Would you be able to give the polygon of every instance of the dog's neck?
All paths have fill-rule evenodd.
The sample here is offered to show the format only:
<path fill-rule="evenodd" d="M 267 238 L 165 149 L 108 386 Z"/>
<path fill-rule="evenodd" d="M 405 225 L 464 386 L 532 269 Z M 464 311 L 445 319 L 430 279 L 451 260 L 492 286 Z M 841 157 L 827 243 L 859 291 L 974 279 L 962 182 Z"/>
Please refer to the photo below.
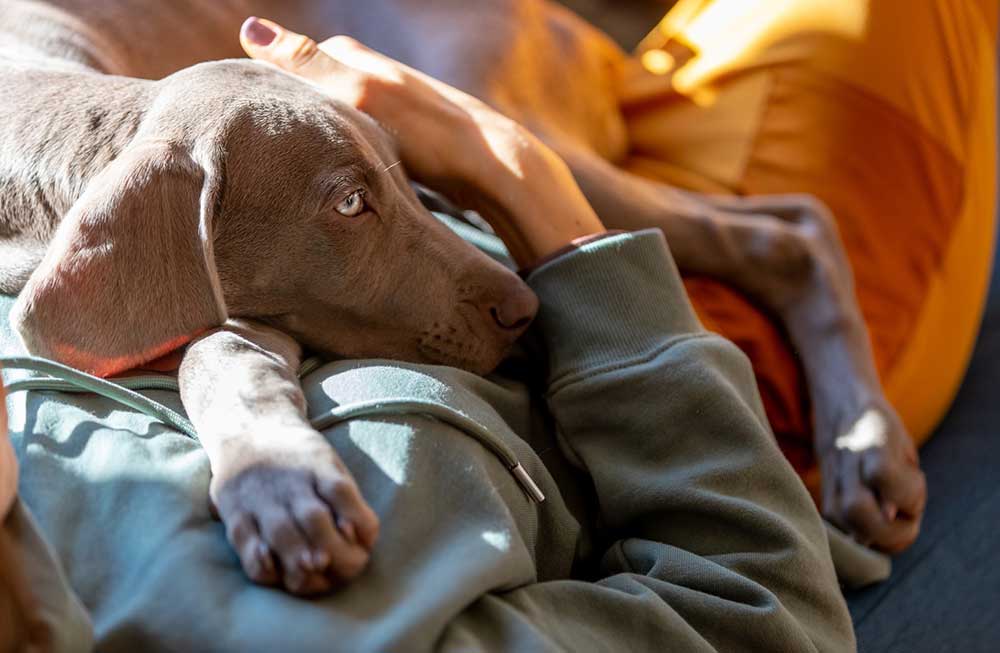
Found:
<path fill-rule="evenodd" d="M 48 0 L 43 2 L 12 0 L 0 7 L 0 62 L 6 101 L 19 108 L 0 123 L 0 239 L 0 292 L 17 292 L 40 260 L 55 229 L 91 179 L 119 155 L 135 135 L 145 114 L 152 83 L 136 77 L 158 77 L 188 63 L 169 61 L 184 55 L 187 59 L 201 58 L 201 53 L 180 54 L 159 38 L 142 39 L 143 22 L 114 15 L 120 8 L 119 3 L 97 3 L 86 0 Z M 160 4 L 182 30 L 185 23 L 180 15 L 191 2 L 173 2 Z M 234 5 L 236 0 L 224 0 L 212 5 Z M 225 7 L 231 14 L 236 8 Z"/>
<path fill-rule="evenodd" d="M 116 77 L 23 67 L 5 70 L 3 76 L 6 100 L 19 108 L 0 122 L 0 237 L 0 292 L 17 292 L 41 258 L 58 224 L 83 192 L 88 182 L 118 156 L 134 136 L 143 118 L 151 82 Z"/>

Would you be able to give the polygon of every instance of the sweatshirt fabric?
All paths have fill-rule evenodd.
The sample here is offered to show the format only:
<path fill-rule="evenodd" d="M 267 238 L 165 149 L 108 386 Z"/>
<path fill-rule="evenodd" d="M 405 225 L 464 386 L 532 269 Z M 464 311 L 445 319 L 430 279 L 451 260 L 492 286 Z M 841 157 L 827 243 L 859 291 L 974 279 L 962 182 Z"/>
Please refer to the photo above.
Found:
<path fill-rule="evenodd" d="M 521 350 L 488 379 L 445 367 L 378 361 L 342 361 L 326 364 L 303 380 L 312 418 L 361 402 L 408 403 L 415 409 L 334 422 L 325 431 L 381 520 L 382 531 L 370 566 L 357 581 L 327 597 L 310 602 L 247 582 L 219 524 L 208 514 L 208 459 L 196 443 L 141 414 L 112 408 L 98 396 L 31 393 L 17 406 L 13 435 L 22 464 L 21 497 L 32 509 L 93 619 L 98 650 L 109 652 L 196 650 L 251 651 L 853 651 L 855 644 L 851 621 L 839 588 L 823 523 L 802 483 L 774 444 L 747 359 L 733 344 L 704 330 L 691 309 L 661 232 L 616 234 L 581 246 L 531 271 L 526 280 L 540 298 L 539 318 Z M 513 455 L 546 497 L 541 504 L 528 496 L 499 451 Z M 476 425 L 490 443 L 427 408 L 435 405 Z M 146 393 L 177 410 L 181 408 L 174 392 Z"/>

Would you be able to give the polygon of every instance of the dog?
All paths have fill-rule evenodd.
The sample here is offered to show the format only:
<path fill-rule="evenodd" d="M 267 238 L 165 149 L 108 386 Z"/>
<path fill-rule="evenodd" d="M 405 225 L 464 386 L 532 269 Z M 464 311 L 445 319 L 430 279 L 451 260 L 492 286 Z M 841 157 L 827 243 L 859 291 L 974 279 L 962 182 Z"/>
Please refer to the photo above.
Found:
<path fill-rule="evenodd" d="M 228 320 L 251 318 L 317 351 L 348 357 L 385 357 L 458 366 L 481 374 L 492 369 L 535 316 L 537 298 L 517 275 L 459 238 L 424 209 L 404 176 L 390 138 L 374 121 L 272 66 L 247 60 L 224 60 L 185 66 L 155 82 L 141 77 L 162 72 L 140 53 L 123 54 L 101 40 L 105 30 L 89 28 L 77 17 L 128 4 L 75 5 L 77 13 L 35 2 L 8 2 L 0 6 L 0 25 L 27 26 L 23 32 L 7 33 L 0 71 L 8 108 L 0 138 L 0 291 L 21 294 L 11 316 L 30 351 L 105 377 L 146 363 Z M 193 3 L 172 3 L 160 26 L 198 12 Z M 243 11 L 233 4 L 234 43 Z M 140 61 L 137 68 L 113 62 Z"/>
<path fill-rule="evenodd" d="M 881 398 L 877 377 L 857 373 L 845 361 L 870 359 L 867 337 L 850 293 L 850 276 L 831 218 L 807 197 L 773 207 L 759 199 L 750 212 L 779 218 L 731 222 L 704 210 L 666 222 L 664 205 L 690 200 L 623 173 L 612 164 L 628 147 L 617 93 L 626 58 L 610 40 L 565 9 L 536 0 L 491 0 L 481 3 L 376 0 L 364 3 L 251 0 L 92 3 L 85 0 L 8 0 L 0 6 L 2 77 L 12 109 L 0 142 L 0 290 L 22 293 L 14 316 L 30 350 L 105 375 L 150 361 L 235 317 L 244 342 L 278 343 L 285 333 L 307 347 L 344 356 L 377 356 L 455 365 L 480 373 L 490 370 L 529 323 L 538 303 L 515 275 L 466 246 L 420 207 L 395 160 L 389 139 L 374 123 L 274 68 L 244 61 L 218 61 L 240 55 L 235 36 L 246 15 L 265 15 L 303 33 L 348 35 L 477 97 L 528 126 L 566 160 L 588 198 L 610 228 L 663 227 L 680 268 L 726 280 L 775 310 L 806 357 L 844 367 L 827 372 Z M 233 356 L 234 343 L 223 338 L 214 349 L 199 339 L 181 367 L 182 396 L 189 411 L 205 415 L 190 387 L 207 388 L 205 358 Z M 848 316 L 843 332 L 820 331 L 793 300 L 806 296 Z M 275 343 L 281 387 L 295 394 L 294 347 Z M 360 199 L 392 213 L 392 219 L 364 225 L 350 216 Z M 845 399 L 828 384 L 818 384 L 813 403 L 835 415 Z M 349 168 L 366 170 L 340 191 L 311 180 Z M 241 555 L 250 578 L 274 580 L 265 560 L 254 567 Z M 242 408 L 246 421 L 265 417 L 259 408 Z M 267 485 L 245 482 L 249 494 Z"/>

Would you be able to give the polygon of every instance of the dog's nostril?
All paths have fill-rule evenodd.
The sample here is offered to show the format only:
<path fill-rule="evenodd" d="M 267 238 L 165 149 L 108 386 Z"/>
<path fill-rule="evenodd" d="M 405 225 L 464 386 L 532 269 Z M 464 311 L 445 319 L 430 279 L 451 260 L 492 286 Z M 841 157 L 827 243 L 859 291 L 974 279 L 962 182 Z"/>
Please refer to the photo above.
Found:
<path fill-rule="evenodd" d="M 537 310 L 537 300 L 533 293 L 528 293 L 522 296 L 510 297 L 498 304 L 490 307 L 490 313 L 496 325 L 507 331 L 520 331 L 524 329 L 531 323 Z"/>
<path fill-rule="evenodd" d="M 517 320 L 510 328 L 515 330 L 519 330 L 524 328 L 528 326 L 531 322 L 533 318 L 526 316 Z"/>
<path fill-rule="evenodd" d="M 532 318 L 525 316 L 517 319 L 514 323 L 510 324 L 504 321 L 496 307 L 491 307 L 490 312 L 494 321 L 497 325 L 506 330 L 517 330 L 527 326 L 531 321 Z"/>

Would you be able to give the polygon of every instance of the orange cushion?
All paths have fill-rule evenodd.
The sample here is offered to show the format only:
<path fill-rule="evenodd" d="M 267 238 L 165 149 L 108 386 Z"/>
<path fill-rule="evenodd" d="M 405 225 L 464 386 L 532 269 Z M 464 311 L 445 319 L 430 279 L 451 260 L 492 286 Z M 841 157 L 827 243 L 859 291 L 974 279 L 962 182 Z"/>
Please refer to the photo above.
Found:
<path fill-rule="evenodd" d="M 739 194 L 806 192 L 821 198 L 834 212 L 855 274 L 858 298 L 871 334 L 877 365 L 887 393 L 914 437 L 923 442 L 946 411 L 962 378 L 976 336 L 987 290 L 995 224 L 995 51 L 998 0 L 682 0 L 640 46 L 624 90 L 626 115 L 632 146 L 625 168 L 646 177 L 695 190 Z M 688 279 L 692 301 L 708 325 L 741 345 L 753 361 L 769 418 L 789 459 L 802 471 L 811 466 L 808 405 L 804 379 L 788 343 L 772 318 L 734 291 L 710 280 Z"/>

